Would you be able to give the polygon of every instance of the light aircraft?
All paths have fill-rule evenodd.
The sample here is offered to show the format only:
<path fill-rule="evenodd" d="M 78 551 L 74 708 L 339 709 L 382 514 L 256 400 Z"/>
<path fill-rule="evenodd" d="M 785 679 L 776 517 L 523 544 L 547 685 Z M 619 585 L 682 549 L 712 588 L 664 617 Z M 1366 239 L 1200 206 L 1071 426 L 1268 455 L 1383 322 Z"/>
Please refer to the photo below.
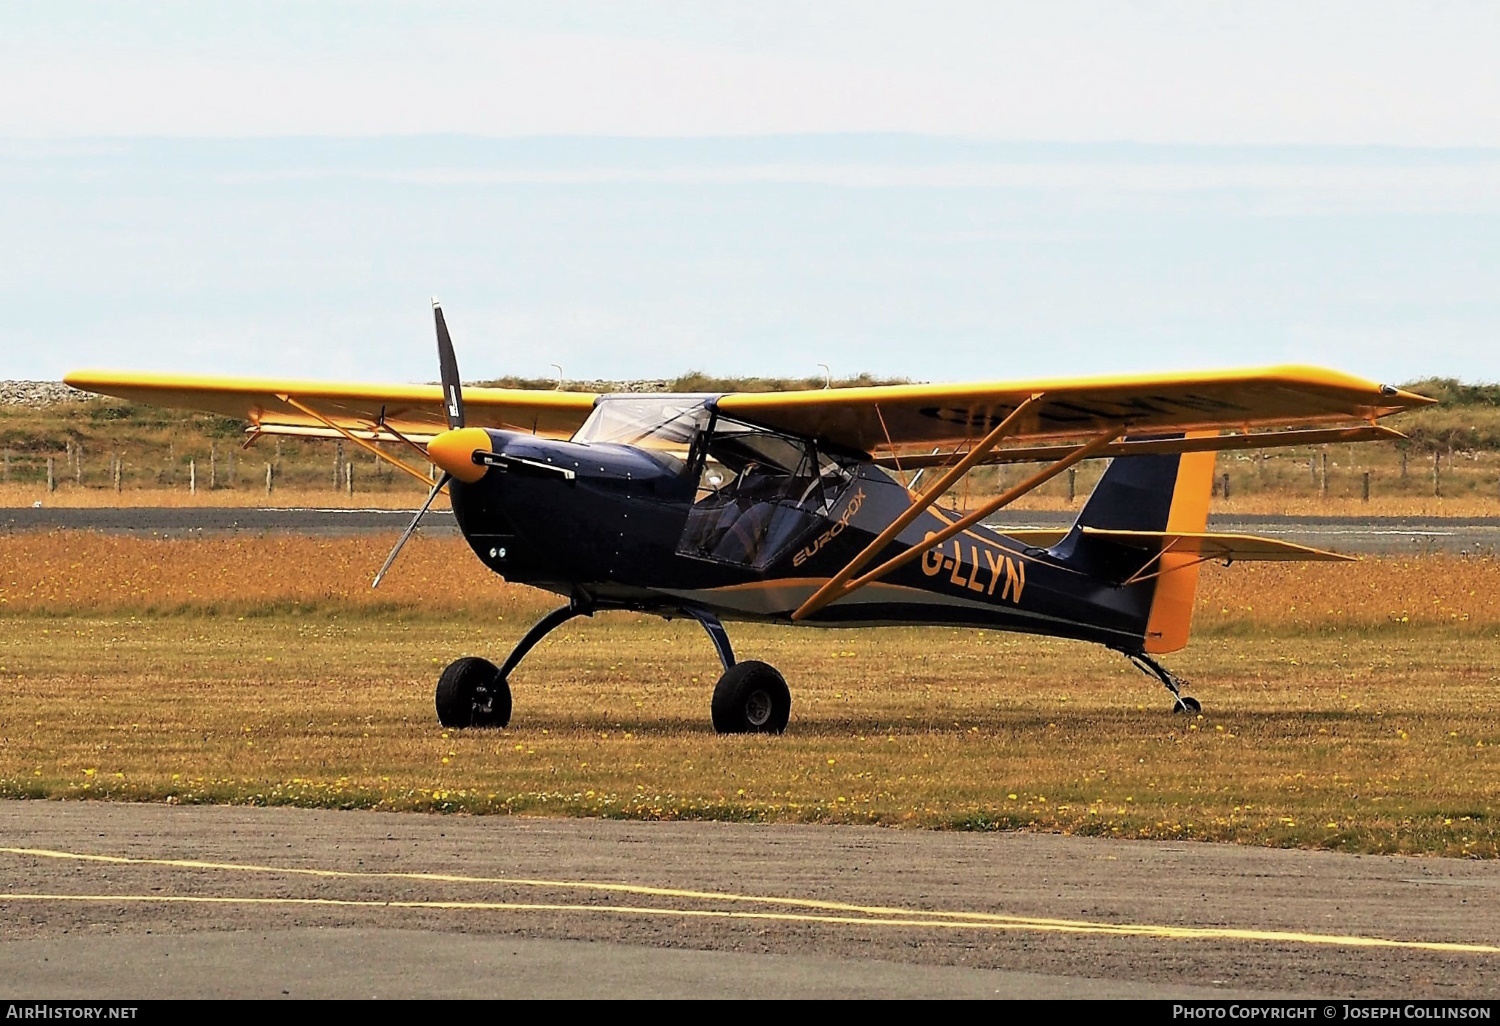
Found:
<path fill-rule="evenodd" d="M 603 610 L 634 610 L 699 622 L 724 665 L 709 705 L 718 733 L 780 733 L 788 723 L 792 696 L 780 672 L 760 660 L 737 661 L 723 620 L 811 626 L 962 625 L 1089 641 L 1118 651 L 1167 687 L 1176 712 L 1202 708 L 1155 657 L 1187 644 L 1200 563 L 1207 561 L 1343 559 L 1347 557 L 1270 539 L 1206 532 L 1215 451 L 1401 438 L 1376 419 L 1433 401 L 1397 388 L 1310 367 L 969 384 L 919 384 L 760 393 L 605 394 L 463 386 L 441 305 L 434 301 L 440 385 L 385 385 L 234 379 L 100 371 L 76 371 L 65 379 L 77 388 L 153 405 L 205 410 L 248 420 L 246 447 L 267 435 L 348 440 L 426 482 L 431 490 L 374 580 L 376 586 L 439 493 L 447 488 L 458 527 L 478 558 L 502 578 L 556 592 L 566 602 L 527 631 L 500 666 L 477 656 L 459 658 L 444 669 L 435 688 L 438 719 L 447 727 L 504 727 L 512 716 L 511 674 L 540 639 L 569 619 Z M 1071 529 L 1004 533 L 985 526 L 985 518 L 1083 460 L 1113 458 Z M 967 513 L 938 504 L 974 466 L 1039 463 L 1040 469 Z M 388 442 L 420 457 L 415 466 L 376 445 Z"/>

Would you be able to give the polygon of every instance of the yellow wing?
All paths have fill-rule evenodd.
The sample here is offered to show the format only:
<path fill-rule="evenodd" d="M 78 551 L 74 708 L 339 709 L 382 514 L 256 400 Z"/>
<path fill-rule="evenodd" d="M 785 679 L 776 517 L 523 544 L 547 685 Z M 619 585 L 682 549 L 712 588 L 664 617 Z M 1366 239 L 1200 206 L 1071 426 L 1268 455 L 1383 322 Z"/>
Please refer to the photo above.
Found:
<path fill-rule="evenodd" d="M 960 446 L 983 435 L 1030 396 L 1040 395 L 1008 435 L 1009 443 L 1033 443 L 1080 437 L 1119 425 L 1134 433 L 1248 429 L 1295 424 L 1344 424 L 1362 422 L 1433 401 L 1418 395 L 1331 371 L 1303 366 L 1267 369 L 1023 382 L 889 386 L 765 393 L 730 393 L 716 402 L 722 412 L 776 429 L 819 438 L 857 451 L 911 454 L 925 447 Z M 332 437 L 344 430 L 364 438 L 391 437 L 382 426 L 422 444 L 445 427 L 440 386 L 249 379 L 88 370 L 69 373 L 67 383 L 84 390 L 158 406 L 203 410 L 246 420 L 264 433 Z M 469 425 L 570 437 L 593 410 L 595 393 L 468 387 L 464 391 Z M 1053 455 L 1034 448 L 997 450 L 988 461 Z"/>
<path fill-rule="evenodd" d="M 982 437 L 1030 396 L 1039 395 L 1008 435 L 1010 442 L 1038 442 L 1096 434 L 1118 425 L 1135 434 L 1224 430 L 1363 422 L 1433 401 L 1425 397 L 1333 371 L 1310 367 L 1288 366 L 1265 369 L 970 384 L 904 385 L 772 393 L 732 393 L 717 401 L 721 412 L 775 429 L 824 439 L 861 452 L 918 451 L 919 447 L 956 446 Z"/>
<path fill-rule="evenodd" d="M 156 406 L 199 410 L 250 421 L 252 427 L 269 434 L 334 437 L 341 434 L 333 425 L 364 439 L 391 438 L 388 428 L 421 445 L 446 427 L 441 386 L 247 379 L 86 370 L 70 373 L 64 381 L 79 389 Z M 463 391 L 468 426 L 524 431 L 550 437 L 570 437 L 592 410 L 596 394 L 466 386 Z"/>

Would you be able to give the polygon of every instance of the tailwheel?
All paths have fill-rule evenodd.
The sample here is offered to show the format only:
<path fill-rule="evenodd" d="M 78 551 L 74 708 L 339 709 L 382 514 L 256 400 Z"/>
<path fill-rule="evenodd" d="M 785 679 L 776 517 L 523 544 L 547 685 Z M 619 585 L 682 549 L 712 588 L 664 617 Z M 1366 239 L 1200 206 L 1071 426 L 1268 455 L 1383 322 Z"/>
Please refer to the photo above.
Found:
<path fill-rule="evenodd" d="M 442 673 L 436 688 L 435 702 L 439 721 L 442 726 L 452 728 L 487 727 L 505 727 L 509 722 L 512 710 L 512 700 L 508 682 L 493 663 L 478 657 L 463 657 L 450 664 Z"/>
<path fill-rule="evenodd" d="M 1172 710 L 1174 714 L 1182 713 L 1195 715 L 1201 713 L 1202 705 L 1196 698 L 1182 694 L 1182 690 L 1188 683 L 1144 653 L 1128 652 L 1124 653 L 1136 667 L 1149 676 L 1159 680 L 1173 696 L 1173 705 Z"/>
<path fill-rule="evenodd" d="M 785 730 L 789 717 L 791 701 L 789 689 L 780 673 L 764 662 L 751 660 L 735 664 L 722 675 L 715 688 L 711 705 L 712 722 L 716 732 L 723 734 L 766 733 L 780 734 Z"/>

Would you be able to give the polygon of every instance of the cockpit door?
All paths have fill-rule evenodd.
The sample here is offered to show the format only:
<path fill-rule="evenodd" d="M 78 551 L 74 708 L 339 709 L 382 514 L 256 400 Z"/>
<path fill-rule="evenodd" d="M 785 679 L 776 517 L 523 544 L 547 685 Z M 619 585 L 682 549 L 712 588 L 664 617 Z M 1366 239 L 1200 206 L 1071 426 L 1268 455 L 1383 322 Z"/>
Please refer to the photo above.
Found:
<path fill-rule="evenodd" d="M 818 522 L 852 478 L 838 462 L 819 455 L 813 443 L 717 416 L 703 439 L 695 498 L 677 550 L 687 556 L 761 569 L 770 565 Z"/>

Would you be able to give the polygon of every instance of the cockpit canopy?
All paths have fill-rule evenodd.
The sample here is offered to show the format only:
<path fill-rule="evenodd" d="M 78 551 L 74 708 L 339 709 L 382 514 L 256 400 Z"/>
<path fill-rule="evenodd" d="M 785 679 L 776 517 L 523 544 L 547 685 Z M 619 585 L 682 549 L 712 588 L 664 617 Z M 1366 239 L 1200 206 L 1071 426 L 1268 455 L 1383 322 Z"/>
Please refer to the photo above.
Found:
<path fill-rule="evenodd" d="M 645 450 L 675 473 L 685 472 L 691 448 L 700 431 L 708 425 L 712 415 L 709 404 L 715 396 L 702 394 L 665 394 L 644 398 L 636 396 L 604 396 L 599 399 L 590 415 L 574 434 L 572 441 L 585 444 L 606 444 L 627 445 Z"/>
<path fill-rule="evenodd" d="M 767 567 L 826 515 L 854 478 L 851 461 L 822 452 L 812 440 L 792 436 L 717 414 L 712 407 L 716 396 L 691 394 L 643 397 L 603 396 L 572 441 L 592 445 L 627 445 L 644 451 L 673 472 L 696 479 L 697 488 L 677 551 L 692 557 L 759 568 Z"/>

